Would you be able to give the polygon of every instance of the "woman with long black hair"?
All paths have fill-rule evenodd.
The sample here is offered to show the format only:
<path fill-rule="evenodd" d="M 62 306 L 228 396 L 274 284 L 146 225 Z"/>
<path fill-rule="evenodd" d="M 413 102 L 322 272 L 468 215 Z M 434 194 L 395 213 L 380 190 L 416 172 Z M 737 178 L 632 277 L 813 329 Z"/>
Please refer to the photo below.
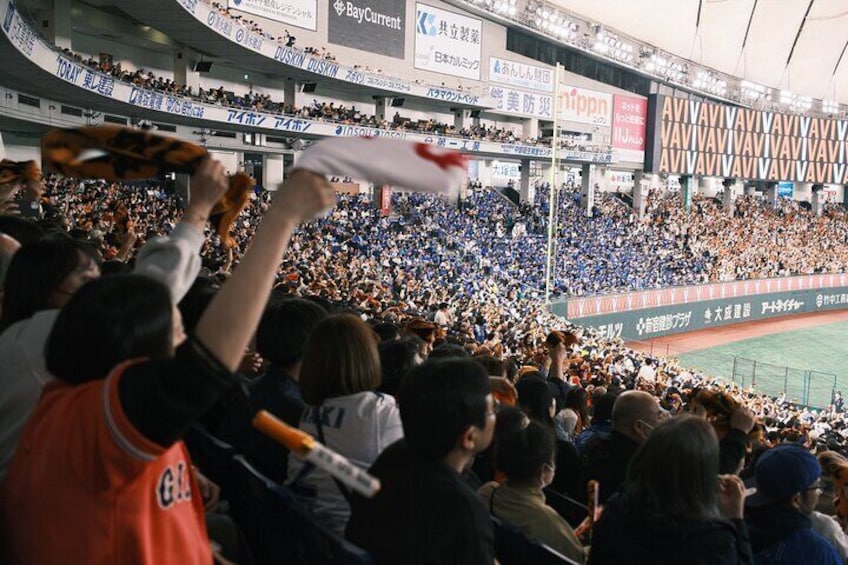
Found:
<path fill-rule="evenodd" d="M 620 564 L 653 564 L 724 565 L 753 563 L 751 548 L 743 518 L 744 486 L 736 475 L 719 475 L 719 442 L 711 425 L 705 420 L 696 416 L 682 415 L 657 425 L 631 460 L 622 491 L 608 500 L 593 535 L 589 563 L 593 565 Z"/>

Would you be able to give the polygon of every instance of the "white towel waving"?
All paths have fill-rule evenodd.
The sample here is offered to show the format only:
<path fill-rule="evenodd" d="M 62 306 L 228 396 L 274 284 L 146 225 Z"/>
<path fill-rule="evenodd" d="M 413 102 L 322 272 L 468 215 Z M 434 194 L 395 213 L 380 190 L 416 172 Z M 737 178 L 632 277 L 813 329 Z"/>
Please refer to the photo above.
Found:
<path fill-rule="evenodd" d="M 324 175 L 344 176 L 368 181 L 378 185 L 386 185 L 418 191 L 456 196 L 467 175 L 467 159 L 465 155 L 451 150 L 444 150 L 428 144 L 383 138 L 361 137 L 342 137 L 322 140 L 307 148 L 296 161 L 294 168 L 300 168 Z"/>

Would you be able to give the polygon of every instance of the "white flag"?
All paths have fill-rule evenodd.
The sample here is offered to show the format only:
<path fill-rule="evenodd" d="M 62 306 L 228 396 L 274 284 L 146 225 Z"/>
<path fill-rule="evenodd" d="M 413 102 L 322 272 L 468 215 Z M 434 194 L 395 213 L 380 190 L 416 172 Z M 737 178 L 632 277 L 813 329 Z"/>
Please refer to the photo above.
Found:
<path fill-rule="evenodd" d="M 305 150 L 293 165 L 295 169 L 301 168 L 320 174 L 349 177 L 368 181 L 378 186 L 387 185 L 418 191 L 456 196 L 467 178 L 467 156 L 454 151 L 441 149 L 429 144 L 374 137 L 340 137 L 319 141 Z"/>

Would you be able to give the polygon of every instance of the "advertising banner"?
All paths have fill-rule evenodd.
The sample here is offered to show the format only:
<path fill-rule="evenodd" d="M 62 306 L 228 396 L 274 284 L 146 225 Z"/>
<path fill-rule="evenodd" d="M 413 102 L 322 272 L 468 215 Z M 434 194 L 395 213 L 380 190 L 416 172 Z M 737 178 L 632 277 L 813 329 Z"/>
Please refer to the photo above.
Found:
<path fill-rule="evenodd" d="M 480 80 L 482 27 L 482 20 L 458 14 L 417 2 L 416 7 L 415 53 L 414 68 L 476 80 Z"/>
<path fill-rule="evenodd" d="M 533 65 L 511 61 L 494 57 L 489 57 L 489 73 L 488 78 L 490 82 L 496 82 L 521 88 L 549 92 L 553 92 L 554 70 Z"/>
<path fill-rule="evenodd" d="M 774 317 L 836 309 L 848 309 L 848 275 L 843 273 L 729 282 L 687 287 L 678 287 L 609 295 L 575 298 L 552 305 L 552 312 L 583 325 L 600 328 L 609 337 L 622 337 L 630 339 L 643 339 L 723 325 Z"/>
<path fill-rule="evenodd" d="M 316 20 L 316 0 L 228 0 L 228 7 L 237 10 L 266 18 L 275 21 L 315 31 L 317 27 Z"/>
<path fill-rule="evenodd" d="M 285 65 L 303 70 L 348 83 L 404 95 L 418 96 L 441 101 L 474 106 L 489 106 L 487 102 L 478 94 L 457 89 L 421 84 L 408 80 L 370 72 L 311 55 L 296 47 L 288 47 L 254 32 L 248 26 L 219 13 L 217 8 L 199 0 L 178 0 L 178 5 L 199 23 L 224 38 L 256 53 Z M 362 6 L 357 0 L 352 0 L 352 12 Z M 369 17 L 375 18 L 373 8 Z M 335 11 L 335 3 L 330 10 Z M 367 16 L 362 14 L 363 22 Z M 343 9 L 348 9 L 346 2 Z M 392 12 L 382 13 L 386 16 Z M 390 5 L 395 5 L 385 0 Z"/>
<path fill-rule="evenodd" d="M 610 126 L 613 102 L 611 94 L 587 89 L 569 86 L 562 86 L 560 93 L 561 98 L 560 109 L 560 119 L 567 121 L 592 124 L 600 126 Z"/>
<path fill-rule="evenodd" d="M 778 182 L 778 196 L 780 197 L 792 199 L 794 191 L 794 182 Z"/>
<path fill-rule="evenodd" d="M 32 64 L 40 68 L 45 74 L 60 79 L 73 90 L 64 90 L 64 97 L 73 96 L 82 100 L 94 95 L 125 104 L 127 115 L 138 115 L 138 107 L 161 115 L 149 115 L 151 119 L 172 119 L 170 123 L 186 123 L 189 119 L 193 125 L 200 119 L 208 126 L 219 124 L 234 126 L 247 126 L 251 129 L 295 133 L 311 138 L 338 136 L 360 136 L 389 137 L 419 142 L 472 154 L 504 155 L 515 158 L 550 159 L 552 151 L 550 147 L 517 144 L 373 128 L 315 120 L 251 110 L 223 107 L 164 92 L 141 88 L 129 83 L 117 80 L 57 51 L 46 44 L 21 17 L 10 0 L 0 0 L 0 28 L 15 49 Z M 612 153 L 598 153 L 567 149 L 561 155 L 562 159 L 595 163 L 611 163 Z M 191 6 L 198 11 L 205 8 L 205 4 L 196 4 Z M 450 91 L 446 89 L 441 94 L 447 96 Z M 306 65 L 304 59 L 296 63 Z"/>
<path fill-rule="evenodd" d="M 552 106 L 553 100 L 552 96 L 540 93 L 520 91 L 505 87 L 495 86 L 488 90 L 489 97 L 498 110 L 509 113 L 548 120 L 552 120 Z"/>
<path fill-rule="evenodd" d="M 614 94 L 612 138 L 612 144 L 614 148 L 641 152 L 645 150 L 645 141 L 647 117 L 647 99 L 633 96 Z"/>
<path fill-rule="evenodd" d="M 392 189 L 390 185 L 382 185 L 380 188 L 380 210 L 381 216 L 386 217 L 390 215 L 392 210 L 392 202 L 391 197 L 392 193 Z"/>
<path fill-rule="evenodd" d="M 746 180 L 789 181 L 807 183 L 848 184 L 848 167 L 846 163 L 846 145 L 848 137 L 848 120 L 778 113 L 658 95 L 656 99 L 657 142 L 650 156 L 651 172 L 737 178 Z"/>
<path fill-rule="evenodd" d="M 598 328 L 605 337 L 641 340 L 714 327 L 779 317 L 795 314 L 802 314 L 828 310 L 848 309 L 848 287 L 837 287 L 825 290 L 808 290 L 766 294 L 749 297 L 729 298 L 696 302 L 691 304 L 667 306 L 581 318 L 575 321 L 581 325 Z M 554 313 L 560 314 L 555 307 Z"/>
<path fill-rule="evenodd" d="M 504 184 L 511 179 L 516 182 L 520 181 L 520 163 L 500 162 L 496 161 L 492 163 L 491 170 L 491 176 L 493 180 L 496 179 L 502 182 L 498 184 Z"/>
<path fill-rule="evenodd" d="M 14 46 L 26 56 L 32 58 L 34 54 L 34 50 L 38 37 L 34 31 L 29 28 L 17 12 L 14 2 L 8 1 L 7 8 L 3 21 L 3 30 Z"/>
<path fill-rule="evenodd" d="M 328 39 L 330 43 L 346 46 L 368 52 L 403 59 L 405 54 L 406 2 L 394 0 L 336 0 L 329 3 L 328 20 Z"/>

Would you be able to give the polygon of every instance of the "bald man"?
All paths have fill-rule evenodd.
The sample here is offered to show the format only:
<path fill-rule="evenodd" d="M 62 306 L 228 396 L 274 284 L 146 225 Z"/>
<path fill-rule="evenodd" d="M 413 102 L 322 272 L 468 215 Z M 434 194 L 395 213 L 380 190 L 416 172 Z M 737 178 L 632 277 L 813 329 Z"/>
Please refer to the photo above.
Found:
<path fill-rule="evenodd" d="M 604 504 L 608 498 L 619 489 L 625 478 L 628 465 L 632 457 L 654 428 L 667 417 L 667 413 L 661 408 L 656 397 L 642 391 L 627 391 L 618 396 L 614 404 L 612 415 L 613 430 L 608 439 L 596 438 L 585 447 L 583 474 L 585 482 L 592 479 L 599 481 L 599 501 Z"/>

